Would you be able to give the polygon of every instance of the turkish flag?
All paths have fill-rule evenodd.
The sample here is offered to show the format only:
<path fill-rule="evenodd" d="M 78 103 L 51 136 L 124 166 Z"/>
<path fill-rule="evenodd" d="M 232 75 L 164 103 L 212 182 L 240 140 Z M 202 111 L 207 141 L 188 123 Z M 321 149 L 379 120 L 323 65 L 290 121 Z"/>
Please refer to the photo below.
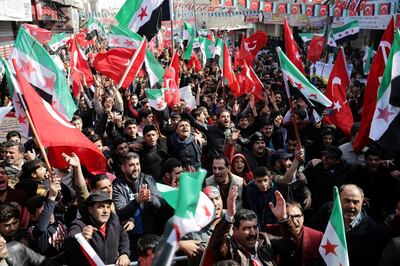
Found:
<path fill-rule="evenodd" d="M 180 65 L 180 61 L 179 56 L 177 51 L 175 51 L 172 59 L 171 62 L 170 66 L 174 68 L 175 74 L 175 82 L 179 87 L 179 75 Z"/>
<path fill-rule="evenodd" d="M 334 16 L 336 17 L 340 17 L 342 12 L 342 9 L 341 8 L 336 6 L 334 9 Z"/>
<path fill-rule="evenodd" d="M 281 14 L 286 14 L 286 3 L 278 3 L 278 13 Z"/>
<path fill-rule="evenodd" d="M 307 59 L 314 63 L 320 59 L 323 51 L 324 49 L 325 39 L 323 35 L 314 35 L 314 36 L 311 41 L 309 46 L 308 49 Z"/>
<path fill-rule="evenodd" d="M 240 55 L 239 50 L 237 47 L 235 50 L 234 65 L 234 69 L 237 69 L 238 65 L 239 67 Z"/>
<path fill-rule="evenodd" d="M 175 81 L 175 71 L 173 67 L 166 67 L 164 77 L 164 82 L 163 87 L 169 89 L 164 91 L 164 94 L 165 100 L 168 106 L 172 108 L 173 107 L 180 102 L 179 90 L 178 86 Z"/>
<path fill-rule="evenodd" d="M 84 77 L 88 86 L 90 86 L 94 84 L 94 79 L 90 68 L 87 60 L 83 54 L 83 53 L 79 47 L 75 38 L 72 42 L 71 50 L 70 63 L 71 72 L 71 76 L 73 83 L 73 94 L 75 98 L 78 95 L 79 91 L 79 85 L 81 82 L 82 76 Z"/>
<path fill-rule="evenodd" d="M 251 3 L 250 9 L 253 10 L 258 10 L 259 6 L 259 1 L 257 0 L 252 0 Z"/>
<path fill-rule="evenodd" d="M 256 32 L 250 36 L 242 39 L 241 48 L 242 52 L 243 51 L 245 50 L 249 52 L 254 56 L 256 56 L 259 51 L 264 47 L 265 47 L 268 41 L 268 37 L 266 33 L 263 31 L 258 31 Z"/>
<path fill-rule="evenodd" d="M 74 36 L 74 38 L 79 45 L 80 46 L 85 47 L 89 45 L 93 45 L 95 43 L 93 39 L 88 40 L 86 36 L 87 36 L 86 33 L 82 32 L 80 32 Z"/>
<path fill-rule="evenodd" d="M 326 5 L 320 5 L 320 11 L 319 15 L 322 16 L 326 16 L 328 11 L 328 6 Z"/>
<path fill-rule="evenodd" d="M 291 13 L 295 15 L 299 14 L 299 5 L 297 4 L 293 4 L 291 8 Z"/>
<path fill-rule="evenodd" d="M 378 51 L 372 59 L 371 67 L 370 68 L 370 72 L 367 78 L 367 82 L 364 94 L 363 105 L 360 128 L 353 143 L 353 149 L 357 152 L 361 151 L 370 141 L 369 136 L 371 122 L 375 111 L 377 98 L 377 94 L 378 88 L 380 84 L 380 80 L 383 75 L 385 67 L 385 62 L 383 52 L 385 52 L 387 58 L 390 52 L 390 47 L 393 42 L 394 34 L 394 19 L 393 16 L 383 35 L 381 39 L 380 45 Z"/>
<path fill-rule="evenodd" d="M 264 12 L 268 12 L 268 13 L 272 12 L 272 2 L 265 2 L 264 8 Z"/>
<path fill-rule="evenodd" d="M 293 37 L 292 32 L 285 16 L 284 21 L 284 39 L 286 54 L 287 56 L 290 60 L 299 70 L 301 72 L 305 75 L 305 72 L 299 49 L 296 42 Z"/>
<path fill-rule="evenodd" d="M 194 68 L 195 71 L 197 72 L 202 70 L 202 66 L 201 63 L 198 58 L 195 52 L 193 52 L 187 64 L 187 65 L 189 69 Z"/>
<path fill-rule="evenodd" d="M 229 50 L 225 43 L 224 42 L 223 49 L 223 76 L 227 81 L 228 85 L 231 90 L 232 94 L 236 97 L 240 97 L 240 87 L 232 68 L 231 56 L 230 55 Z"/>
<path fill-rule="evenodd" d="M 374 10 L 374 4 L 366 4 L 364 10 L 364 16 L 373 16 Z"/>
<path fill-rule="evenodd" d="M 348 7 L 349 11 L 355 11 L 356 10 L 357 0 L 351 0 L 351 1 L 349 5 L 349 9 Z"/>
<path fill-rule="evenodd" d="M 232 0 L 226 0 L 225 5 L 226 6 L 232 6 Z"/>
<path fill-rule="evenodd" d="M 358 16 L 357 11 L 353 10 L 349 10 L 349 16 L 357 16 L 357 14 Z"/>
<path fill-rule="evenodd" d="M 137 50 L 125 48 L 114 48 L 104 53 L 99 53 L 96 57 L 93 63 L 94 68 L 99 72 L 114 80 L 117 84 L 121 84 L 121 88 L 127 89 L 137 75 L 141 68 L 144 62 L 146 55 L 146 40 L 144 37 L 142 41 Z M 128 67 L 130 67 L 125 78 L 123 76 Z M 124 79 L 122 82 L 122 77 Z M 133 63 L 130 61 L 133 60 Z"/>
<path fill-rule="evenodd" d="M 26 79 L 22 75 L 16 65 L 15 61 L 13 61 L 21 91 L 28 109 L 31 118 L 39 139 L 43 146 L 47 148 L 49 161 L 52 167 L 60 168 L 64 168 L 69 166 L 67 162 L 63 159 L 62 153 L 70 154 L 75 152 L 78 156 L 83 166 L 92 174 L 104 174 L 106 171 L 106 160 L 101 150 L 93 143 L 81 132 L 48 103 L 40 97 L 38 93 L 34 90 Z"/>
<path fill-rule="evenodd" d="M 389 14 L 390 10 L 390 3 L 381 3 L 380 6 L 380 11 L 379 9 L 380 15 L 385 15 Z"/>
<path fill-rule="evenodd" d="M 306 8 L 306 16 L 313 16 L 314 5 L 307 5 Z"/>
<path fill-rule="evenodd" d="M 26 24 L 23 24 L 25 28 L 39 43 L 43 44 L 47 43 L 51 40 L 52 36 L 52 32 L 45 29 L 41 28 L 36 25 L 30 24 L 24 23 Z"/>
<path fill-rule="evenodd" d="M 366 5 L 366 0 L 362 0 L 358 8 L 358 11 L 363 11 Z"/>
<path fill-rule="evenodd" d="M 343 132 L 347 136 L 351 136 L 351 129 L 353 122 L 353 118 L 352 113 L 346 98 L 346 94 L 347 88 L 350 83 L 350 78 L 347 71 L 347 66 L 343 48 L 341 47 L 339 50 L 335 63 L 329 77 L 327 88 L 325 94 L 332 102 L 332 106 L 329 108 L 328 115 L 324 116 L 323 121 L 329 124 L 333 124 Z"/>
<path fill-rule="evenodd" d="M 254 84 L 253 90 L 251 92 L 255 97 L 255 102 L 257 102 L 261 100 L 261 98 L 260 96 L 264 88 L 264 86 L 262 82 L 259 79 L 257 75 L 254 71 L 252 67 L 249 67 L 250 75 L 251 79 L 253 80 Z"/>
<path fill-rule="evenodd" d="M 246 0 L 238 0 L 238 5 L 241 6 L 246 6 Z"/>

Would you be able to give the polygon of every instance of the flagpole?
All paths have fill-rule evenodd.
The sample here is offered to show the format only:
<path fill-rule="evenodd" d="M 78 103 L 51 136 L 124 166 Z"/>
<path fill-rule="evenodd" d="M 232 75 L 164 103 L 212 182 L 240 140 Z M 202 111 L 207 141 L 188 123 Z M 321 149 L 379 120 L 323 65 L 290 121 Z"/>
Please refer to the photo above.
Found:
<path fill-rule="evenodd" d="M 19 89 L 16 89 L 16 92 L 26 113 L 26 114 L 30 127 L 39 147 L 39 149 L 44 159 L 46 165 L 49 171 L 52 173 L 52 168 L 50 164 L 46 153 L 43 145 L 39 137 L 36 129 L 34 125 L 30 115 L 28 109 Z M 18 67 L 15 59 L 12 59 L 12 64 L 13 62 L 14 69 L 18 69 Z M 52 177 L 50 174 L 50 179 L 52 179 Z"/>
<path fill-rule="evenodd" d="M 301 149 L 301 142 L 299 132 L 295 119 L 294 115 L 295 111 L 292 104 L 292 98 L 290 93 L 286 75 L 282 69 L 282 63 L 279 56 L 279 51 L 280 53 L 281 49 L 279 46 L 276 49 L 276 50 L 278 54 L 279 62 L 281 66 L 281 70 L 283 77 L 284 82 L 287 96 L 291 113 L 291 118 L 293 125 L 295 133 L 297 144 L 298 149 Z"/>
<path fill-rule="evenodd" d="M 146 40 L 146 38 L 143 38 L 141 42 L 131 59 L 128 66 L 123 74 L 122 78 L 121 79 L 118 84 L 117 89 L 120 89 L 128 74 L 133 64 L 136 59 L 138 54 L 140 51 Z"/>

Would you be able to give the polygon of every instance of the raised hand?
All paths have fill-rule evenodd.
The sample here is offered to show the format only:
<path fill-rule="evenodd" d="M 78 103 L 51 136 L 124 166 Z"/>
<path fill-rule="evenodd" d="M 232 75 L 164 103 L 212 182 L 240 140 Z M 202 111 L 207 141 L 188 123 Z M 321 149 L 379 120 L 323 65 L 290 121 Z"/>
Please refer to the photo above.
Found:
<path fill-rule="evenodd" d="M 227 200 L 227 215 L 231 217 L 232 217 L 235 215 L 236 211 L 236 199 L 238 195 L 238 187 L 235 185 L 230 189 L 229 194 Z"/>
<path fill-rule="evenodd" d="M 274 206 L 272 202 L 269 202 L 269 206 L 271 210 L 274 215 L 278 220 L 279 221 L 285 220 L 287 219 L 286 204 L 285 200 L 281 193 L 279 191 L 275 191 L 276 205 Z"/>
<path fill-rule="evenodd" d="M 94 232 L 98 230 L 98 229 L 90 225 L 83 227 L 82 233 L 83 237 L 87 240 L 90 240 L 91 239 Z"/>
<path fill-rule="evenodd" d="M 78 168 L 80 165 L 80 160 L 78 156 L 74 153 L 71 153 L 71 156 L 68 155 L 64 153 L 62 153 L 62 155 L 65 161 L 71 166 L 75 168 Z"/>

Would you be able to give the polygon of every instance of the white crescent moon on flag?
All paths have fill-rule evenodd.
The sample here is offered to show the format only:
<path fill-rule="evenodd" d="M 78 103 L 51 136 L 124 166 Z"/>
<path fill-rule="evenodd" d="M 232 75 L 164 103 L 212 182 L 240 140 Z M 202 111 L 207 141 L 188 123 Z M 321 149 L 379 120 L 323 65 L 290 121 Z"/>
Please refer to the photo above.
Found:
<path fill-rule="evenodd" d="M 46 109 L 51 116 L 57 121 L 64 126 L 70 128 L 75 128 L 75 126 L 67 122 L 54 111 L 49 103 L 42 99 L 41 99 Z"/>
<path fill-rule="evenodd" d="M 336 84 L 341 85 L 341 79 L 338 77 L 334 77 L 336 78 L 333 78 L 332 82 L 332 86 L 334 86 Z"/>
<path fill-rule="evenodd" d="M 244 47 L 247 51 L 251 51 L 255 49 L 256 48 L 256 44 L 253 43 L 257 43 L 253 41 L 252 44 L 254 45 L 251 47 L 248 45 L 250 44 L 245 41 L 244 43 Z"/>

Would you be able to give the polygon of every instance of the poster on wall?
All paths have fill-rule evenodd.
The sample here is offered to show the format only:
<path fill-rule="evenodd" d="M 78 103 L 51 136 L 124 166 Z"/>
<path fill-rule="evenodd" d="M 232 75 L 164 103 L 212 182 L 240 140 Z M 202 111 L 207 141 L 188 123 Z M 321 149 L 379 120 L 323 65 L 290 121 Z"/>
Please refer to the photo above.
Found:
<path fill-rule="evenodd" d="M 0 0 L 0 20 L 7 21 L 32 21 L 32 12 L 31 1 L 29 0 Z"/>

